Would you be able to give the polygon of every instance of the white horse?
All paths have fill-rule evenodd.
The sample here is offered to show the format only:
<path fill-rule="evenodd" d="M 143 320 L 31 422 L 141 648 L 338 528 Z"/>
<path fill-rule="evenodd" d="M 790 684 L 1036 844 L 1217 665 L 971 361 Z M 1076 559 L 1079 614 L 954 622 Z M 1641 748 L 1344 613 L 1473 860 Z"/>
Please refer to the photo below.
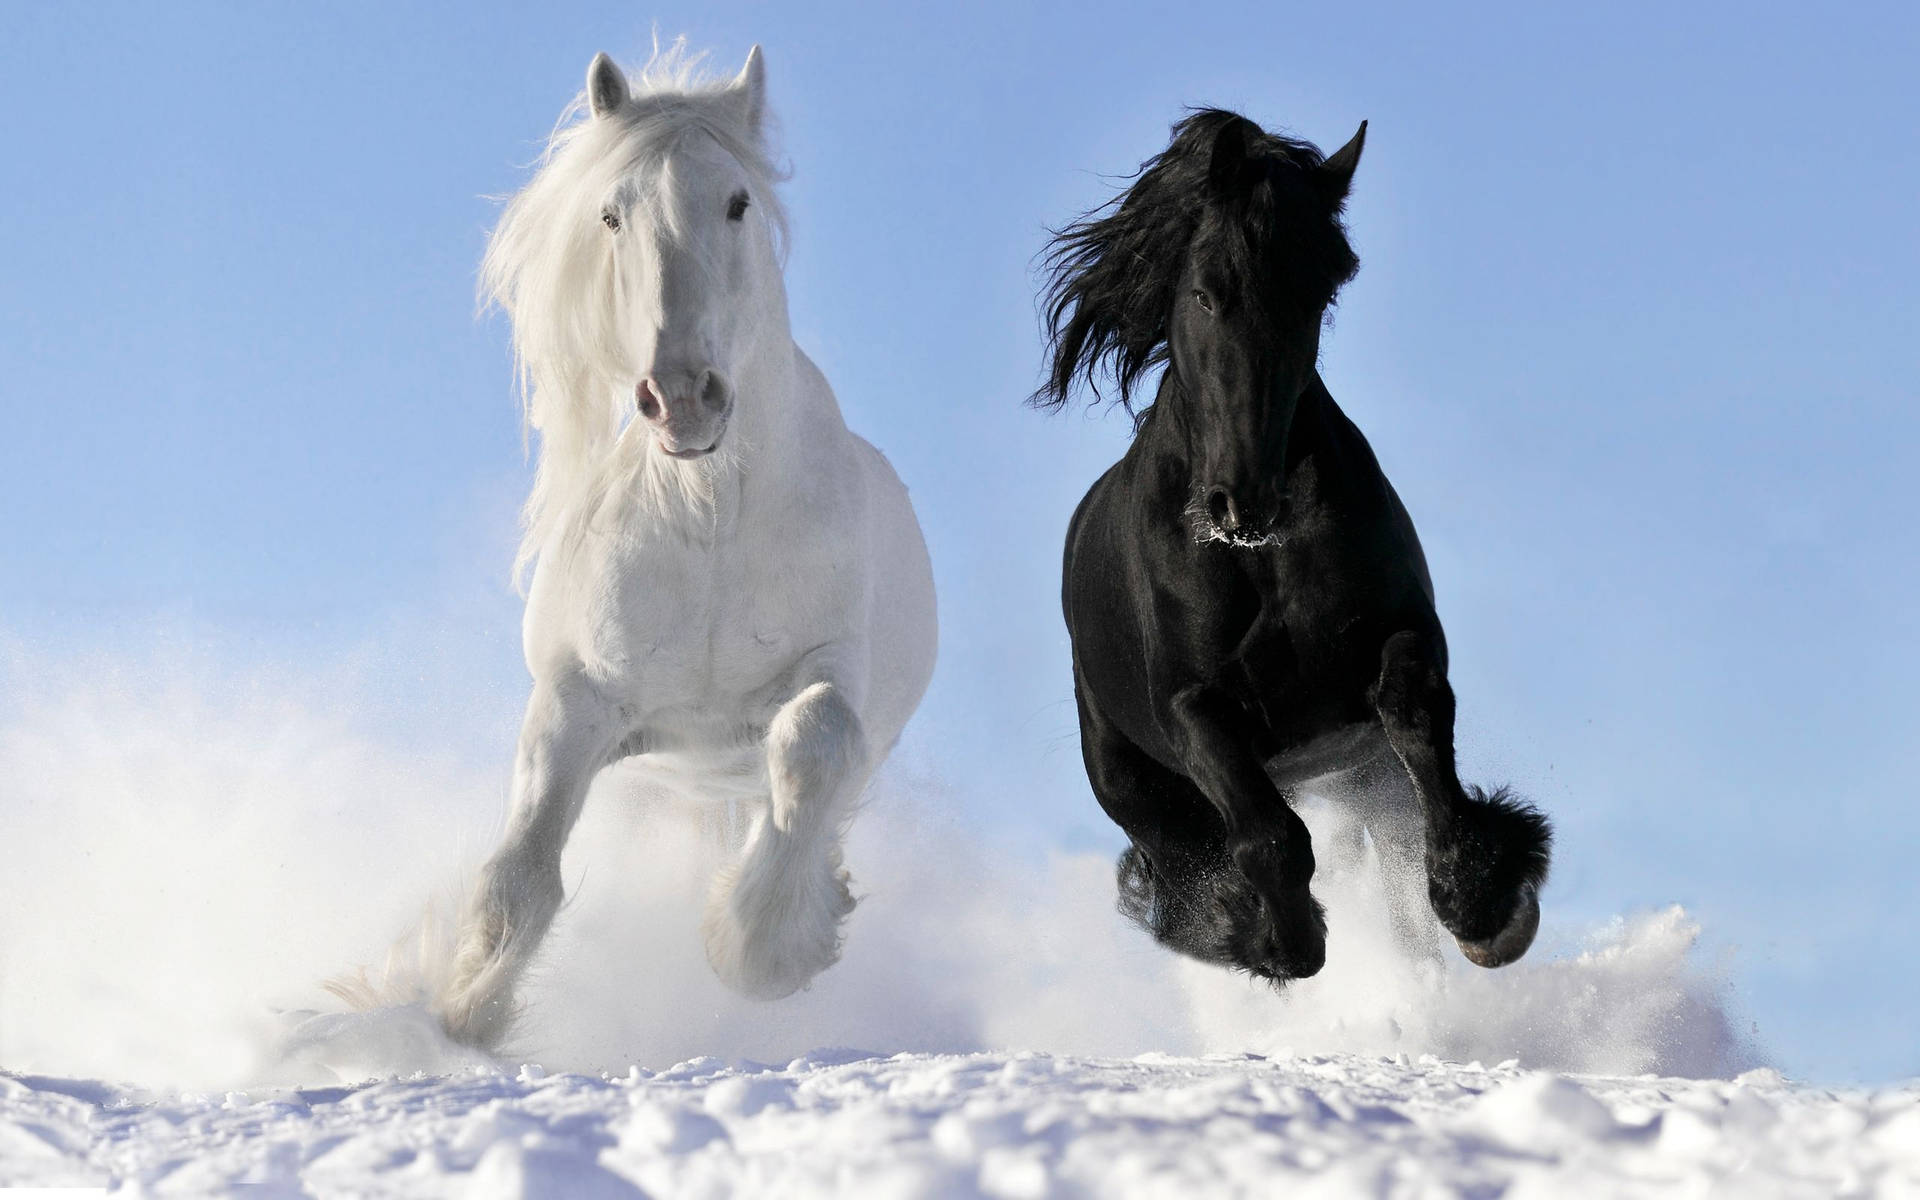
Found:
<path fill-rule="evenodd" d="M 937 631 L 930 563 L 906 490 L 882 454 L 847 429 L 827 380 L 791 338 L 781 266 L 784 219 L 768 152 L 764 59 L 756 46 L 736 79 L 709 81 L 674 47 L 632 80 L 604 53 L 591 62 L 585 92 L 562 120 L 532 181 L 510 202 L 486 252 L 484 291 L 510 315 L 528 422 L 541 437 L 519 566 L 533 565 L 522 639 L 534 686 L 519 740 L 507 826 L 459 920 L 452 968 L 433 1005 L 450 1037 L 475 1046 L 497 1046 L 514 1020 L 514 988 L 562 903 L 561 854 L 594 774 L 612 761 L 637 755 L 712 795 L 749 793 L 757 805 L 741 856 L 715 881 L 702 928 L 708 959 L 720 979 L 746 996 L 771 999 L 791 994 L 838 959 L 841 923 L 853 907 L 839 844 L 858 797 L 918 704 L 933 670 Z"/>

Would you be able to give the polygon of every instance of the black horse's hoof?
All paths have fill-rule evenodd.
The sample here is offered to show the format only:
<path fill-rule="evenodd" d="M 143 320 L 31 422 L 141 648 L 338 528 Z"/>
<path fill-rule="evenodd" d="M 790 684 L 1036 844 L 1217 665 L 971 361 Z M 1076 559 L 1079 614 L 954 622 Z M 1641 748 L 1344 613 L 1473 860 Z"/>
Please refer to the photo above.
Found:
<path fill-rule="evenodd" d="M 1548 822 L 1538 812 L 1503 789 L 1489 793 L 1469 787 L 1458 802 L 1454 822 L 1444 838 L 1428 845 L 1429 897 L 1436 917 L 1455 937 L 1467 959 L 1484 967 L 1500 967 L 1521 957 L 1533 941 L 1539 922 L 1538 893 L 1548 874 L 1552 837 Z"/>
<path fill-rule="evenodd" d="M 1510 964 L 1523 956 L 1533 942 L 1539 927 L 1540 913 L 1536 887 L 1527 887 L 1521 894 L 1520 901 L 1507 925 L 1492 938 L 1482 941 L 1457 940 L 1462 953 L 1471 963 L 1486 968 L 1497 968 Z"/>
<path fill-rule="evenodd" d="M 1310 978 L 1318 974 L 1325 965 L 1326 955 L 1325 941 L 1323 937 L 1318 940 L 1281 951 L 1268 960 L 1262 973 L 1266 977 L 1277 982 L 1283 982 Z"/>
<path fill-rule="evenodd" d="M 1324 967 L 1326 956 L 1326 926 L 1324 909 L 1304 885 L 1262 900 L 1255 921 L 1244 929 L 1237 957 L 1242 966 L 1256 976 L 1278 983 L 1315 976 Z"/>

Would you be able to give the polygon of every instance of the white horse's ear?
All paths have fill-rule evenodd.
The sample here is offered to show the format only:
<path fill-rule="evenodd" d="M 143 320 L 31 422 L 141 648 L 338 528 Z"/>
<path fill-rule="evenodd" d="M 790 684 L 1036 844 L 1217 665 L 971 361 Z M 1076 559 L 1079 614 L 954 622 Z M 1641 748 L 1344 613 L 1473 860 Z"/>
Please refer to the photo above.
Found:
<path fill-rule="evenodd" d="M 605 52 L 596 55 L 589 67 L 587 75 L 587 93 L 590 111 L 595 118 L 605 118 L 621 109 L 629 100 L 629 87 L 624 71 Z"/>
<path fill-rule="evenodd" d="M 763 52 L 757 43 L 750 50 L 743 68 L 729 89 L 737 99 L 745 127 L 757 139 L 762 132 L 765 109 L 766 75 Z"/>

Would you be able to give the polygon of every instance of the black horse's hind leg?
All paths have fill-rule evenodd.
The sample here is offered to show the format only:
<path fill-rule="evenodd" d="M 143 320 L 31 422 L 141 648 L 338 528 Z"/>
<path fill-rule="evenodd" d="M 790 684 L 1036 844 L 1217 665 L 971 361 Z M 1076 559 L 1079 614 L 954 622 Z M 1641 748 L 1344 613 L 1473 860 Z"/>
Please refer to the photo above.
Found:
<path fill-rule="evenodd" d="M 1104 810 L 1134 842 L 1118 861 L 1120 910 L 1170 948 L 1200 960 L 1236 967 L 1276 981 L 1317 973 L 1324 960 L 1325 924 L 1322 909 L 1308 896 L 1304 876 L 1295 895 L 1272 901 L 1265 880 L 1252 879 L 1240 863 L 1221 813 L 1194 781 L 1165 766 L 1130 742 L 1087 702 L 1084 688 L 1077 687 L 1083 752 L 1090 782 Z M 1298 818 L 1275 793 L 1274 802 L 1298 825 Z M 1305 845 L 1306 831 L 1300 826 L 1300 844 Z"/>
<path fill-rule="evenodd" d="M 1502 789 L 1491 793 L 1463 787 L 1457 778 L 1453 742 L 1455 704 L 1437 639 L 1404 630 L 1386 641 L 1374 700 L 1389 742 L 1408 773 L 1426 818 L 1426 859 L 1429 897 L 1440 922 L 1454 935 L 1467 959 L 1484 967 L 1499 967 L 1518 959 L 1531 944 L 1539 924 L 1538 891 L 1548 872 L 1551 836 L 1546 818 Z"/>

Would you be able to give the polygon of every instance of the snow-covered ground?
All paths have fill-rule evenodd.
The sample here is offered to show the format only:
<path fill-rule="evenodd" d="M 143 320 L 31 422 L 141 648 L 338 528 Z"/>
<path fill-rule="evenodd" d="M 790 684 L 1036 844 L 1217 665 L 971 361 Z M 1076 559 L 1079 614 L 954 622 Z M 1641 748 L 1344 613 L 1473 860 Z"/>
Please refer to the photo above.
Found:
<path fill-rule="evenodd" d="M 319 981 L 379 955 L 482 848 L 500 785 L 489 773 L 369 741 L 296 700 L 186 693 L 157 704 L 97 690 L 49 700 L 0 728 L 0 1186 L 120 1183 L 159 1194 L 552 1195 L 1543 1195 L 1920 1195 L 1920 1087 L 1835 1092 L 1786 1082 L 1769 1068 L 1724 970 L 1697 962 L 1695 922 L 1677 907 L 1577 928 L 1547 904 L 1541 941 L 1523 962 L 1493 973 L 1393 945 L 1376 860 L 1331 806 L 1309 807 L 1331 926 L 1327 969 L 1283 993 L 1167 955 L 1114 914 L 1112 851 L 1040 851 L 975 830 L 937 783 L 894 768 L 856 825 L 848 856 L 859 898 L 842 962 L 802 994 L 769 1006 L 729 996 L 706 968 L 696 932 L 718 824 L 608 773 L 568 851 L 569 893 L 510 1056 L 493 1063 L 448 1044 L 418 1006 L 327 1013 Z M 385 973 L 402 997 L 435 939 L 406 939 Z"/>
<path fill-rule="evenodd" d="M 777 1067 L 703 1059 L 615 1078 L 489 1069 L 344 1087 L 217 1095 L 145 1094 L 75 1080 L 0 1078 L 0 1186 L 125 1182 L 158 1195 L 248 1194 L 467 1197 L 808 1196 L 1564 1196 L 1670 1195 L 1785 1196 L 1920 1195 L 1920 1088 L 1841 1093 L 1792 1087 L 1764 1068 L 1727 1082 L 1559 1075 L 1500 1066 L 1344 1055 L 1267 1059 L 1250 1055 L 1092 1059 L 1025 1053 L 873 1056 L 820 1052 Z"/>

